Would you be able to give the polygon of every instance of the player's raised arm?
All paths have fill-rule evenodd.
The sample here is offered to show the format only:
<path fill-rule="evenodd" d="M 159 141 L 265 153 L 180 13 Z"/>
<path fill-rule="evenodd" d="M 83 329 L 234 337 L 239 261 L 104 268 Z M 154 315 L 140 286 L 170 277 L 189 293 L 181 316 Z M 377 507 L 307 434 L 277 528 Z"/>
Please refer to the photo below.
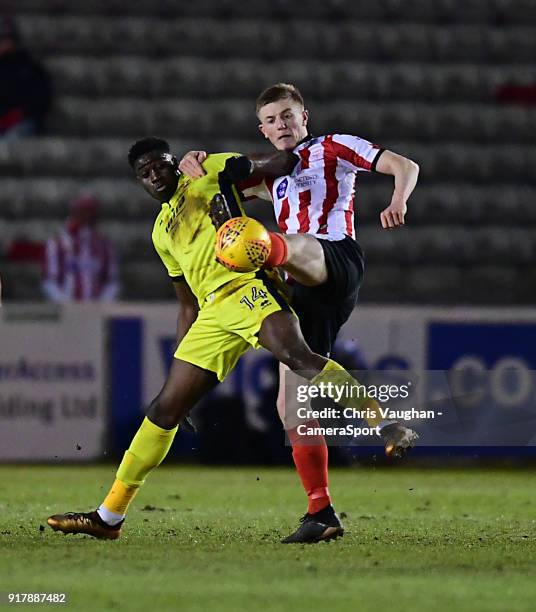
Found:
<path fill-rule="evenodd" d="M 177 323 L 176 346 L 178 346 L 198 316 L 199 308 L 197 299 L 191 290 L 185 279 L 177 279 L 173 284 L 180 307 Z"/>
<path fill-rule="evenodd" d="M 395 185 L 390 204 L 387 208 L 382 211 L 380 215 L 381 224 L 384 229 L 389 229 L 404 225 L 405 221 L 405 215 L 407 211 L 407 202 L 416 185 L 419 172 L 419 165 L 407 158 L 385 149 L 378 158 L 376 165 L 376 171 L 384 174 L 388 174 L 394 176 Z"/>
<path fill-rule="evenodd" d="M 298 156 L 288 151 L 276 151 L 268 153 L 255 153 L 244 156 L 230 158 L 226 163 L 225 172 L 228 178 L 234 182 L 245 180 L 251 177 L 255 178 L 274 177 L 283 176 L 291 173 L 299 160 Z M 207 151 L 188 151 L 179 162 L 179 170 L 191 178 L 201 178 L 205 173 L 202 164 L 207 156 Z"/>
<path fill-rule="evenodd" d="M 230 158 L 226 162 L 224 171 L 228 178 L 234 182 L 238 182 L 251 178 L 277 177 L 286 175 L 291 173 L 299 161 L 299 157 L 291 152 L 283 150 L 268 153 L 250 154 L 243 156 Z"/>

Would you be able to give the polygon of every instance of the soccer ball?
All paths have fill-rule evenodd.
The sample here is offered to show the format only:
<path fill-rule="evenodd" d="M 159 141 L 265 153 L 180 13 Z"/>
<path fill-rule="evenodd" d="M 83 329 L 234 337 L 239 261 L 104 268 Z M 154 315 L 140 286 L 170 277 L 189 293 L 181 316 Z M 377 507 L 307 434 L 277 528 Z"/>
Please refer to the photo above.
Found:
<path fill-rule="evenodd" d="M 230 218 L 217 230 L 215 250 L 217 261 L 230 270 L 237 272 L 250 272 L 259 269 L 266 261 L 269 255 L 271 246 L 271 240 L 268 232 L 262 224 L 255 220 L 246 216 Z"/>

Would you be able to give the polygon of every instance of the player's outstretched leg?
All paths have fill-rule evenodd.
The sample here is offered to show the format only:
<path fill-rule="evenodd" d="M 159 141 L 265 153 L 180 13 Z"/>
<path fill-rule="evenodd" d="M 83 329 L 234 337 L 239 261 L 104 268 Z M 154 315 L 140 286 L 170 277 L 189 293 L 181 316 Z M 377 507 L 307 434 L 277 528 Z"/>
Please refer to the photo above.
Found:
<path fill-rule="evenodd" d="M 116 539 L 120 536 L 121 530 L 128 508 L 148 474 L 162 462 L 170 448 L 178 428 L 178 424 L 203 395 L 217 384 L 217 379 L 215 374 L 179 359 L 174 359 L 165 385 L 148 410 L 148 414 L 135 436 L 120 465 L 113 485 L 104 501 L 96 510 L 87 513 L 73 512 L 54 515 L 48 518 L 48 524 L 53 530 L 65 533 L 82 533 L 102 539 Z"/>
<path fill-rule="evenodd" d="M 267 232 L 270 238 L 270 250 L 262 267 L 268 269 L 281 267 L 287 272 L 298 282 L 305 286 L 317 286 L 327 282 L 328 274 L 324 251 L 318 240 L 313 236 L 306 234 L 298 234 L 286 235 L 274 232 Z M 213 198 L 210 204 L 210 215 L 213 225 L 218 229 L 227 221 L 232 218 L 230 210 L 224 196 L 218 193 Z M 220 263 L 231 270 L 236 271 L 235 267 L 223 259 L 217 258 Z"/>
<path fill-rule="evenodd" d="M 342 386 L 346 384 L 350 387 L 358 383 L 341 365 L 332 360 L 312 352 L 303 338 L 298 321 L 295 317 L 286 312 L 278 312 L 271 315 L 264 320 L 259 337 L 261 345 L 270 350 L 281 363 L 285 364 L 292 370 L 302 375 L 306 372 L 310 372 L 310 379 L 313 384 L 326 383 L 335 383 Z M 408 450 L 414 446 L 419 437 L 417 433 L 397 422 L 386 423 L 382 420 L 378 402 L 373 398 L 366 396 L 358 398 L 347 398 L 343 396 L 340 401 L 342 406 L 359 410 L 368 410 L 370 415 L 366 420 L 371 427 L 379 427 L 381 436 L 385 444 L 386 455 L 393 458 L 403 456 Z"/>
<path fill-rule="evenodd" d="M 378 428 L 379 434 L 384 443 L 386 456 L 392 459 L 402 458 L 415 444 L 419 437 L 416 432 L 395 421 L 386 421 L 381 418 L 380 405 L 376 399 L 366 396 L 359 398 L 347 397 L 343 395 L 339 403 L 346 408 L 351 408 L 362 411 L 368 411 L 370 415 L 365 419 L 371 428 Z M 311 379 L 312 383 L 316 385 L 323 383 L 330 384 L 335 384 L 341 387 L 347 386 L 350 388 L 358 383 L 341 365 L 332 360 L 321 357 L 325 362 L 324 366 L 318 374 Z"/>

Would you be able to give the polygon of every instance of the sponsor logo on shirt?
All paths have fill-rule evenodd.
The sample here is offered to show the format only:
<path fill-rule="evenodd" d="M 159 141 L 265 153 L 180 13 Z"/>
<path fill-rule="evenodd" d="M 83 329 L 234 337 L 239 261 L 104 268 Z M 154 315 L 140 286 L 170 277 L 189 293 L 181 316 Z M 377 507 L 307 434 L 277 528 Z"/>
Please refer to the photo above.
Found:
<path fill-rule="evenodd" d="M 307 175 L 295 177 L 295 182 L 298 189 L 304 189 L 309 188 L 314 185 L 317 181 L 319 177 L 317 174 L 307 174 Z"/>
<path fill-rule="evenodd" d="M 177 228 L 179 221 L 179 217 L 184 209 L 185 201 L 185 196 L 181 195 L 175 206 L 170 206 L 170 210 L 169 215 L 166 219 L 166 233 L 173 235 Z"/>
<path fill-rule="evenodd" d="M 278 199 L 282 199 L 285 195 L 287 190 L 288 184 L 288 179 L 285 178 L 278 186 L 276 191 Z"/>

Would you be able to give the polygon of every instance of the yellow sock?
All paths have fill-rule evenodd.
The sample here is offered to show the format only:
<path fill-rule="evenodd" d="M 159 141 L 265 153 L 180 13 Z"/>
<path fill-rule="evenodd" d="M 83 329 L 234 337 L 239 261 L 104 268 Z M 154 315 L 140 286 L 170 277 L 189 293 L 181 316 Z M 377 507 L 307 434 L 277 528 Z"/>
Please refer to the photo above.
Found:
<path fill-rule="evenodd" d="M 102 504 L 107 510 L 115 514 L 124 515 L 130 503 L 143 483 L 148 473 L 162 462 L 170 448 L 178 428 L 167 430 L 159 427 L 153 423 L 146 417 L 133 439 L 129 448 L 126 452 L 117 472 L 115 480 L 110 491 Z"/>
<path fill-rule="evenodd" d="M 130 487 L 124 484 L 124 483 L 116 478 L 108 494 L 102 504 L 107 510 L 116 514 L 125 515 L 128 507 L 139 490 L 139 487 Z"/>
<path fill-rule="evenodd" d="M 360 389 L 359 397 L 352 397 L 352 393 L 343 394 L 339 403 L 346 408 L 354 408 L 361 411 L 368 409 L 368 415 L 365 419 L 371 427 L 377 427 L 382 420 L 378 403 L 375 399 L 370 397 Z M 333 360 L 329 359 L 321 372 L 315 376 L 311 383 L 317 385 L 320 383 L 331 383 L 338 386 L 348 385 L 349 388 L 358 385 L 363 386 L 354 378 L 339 364 Z"/>

